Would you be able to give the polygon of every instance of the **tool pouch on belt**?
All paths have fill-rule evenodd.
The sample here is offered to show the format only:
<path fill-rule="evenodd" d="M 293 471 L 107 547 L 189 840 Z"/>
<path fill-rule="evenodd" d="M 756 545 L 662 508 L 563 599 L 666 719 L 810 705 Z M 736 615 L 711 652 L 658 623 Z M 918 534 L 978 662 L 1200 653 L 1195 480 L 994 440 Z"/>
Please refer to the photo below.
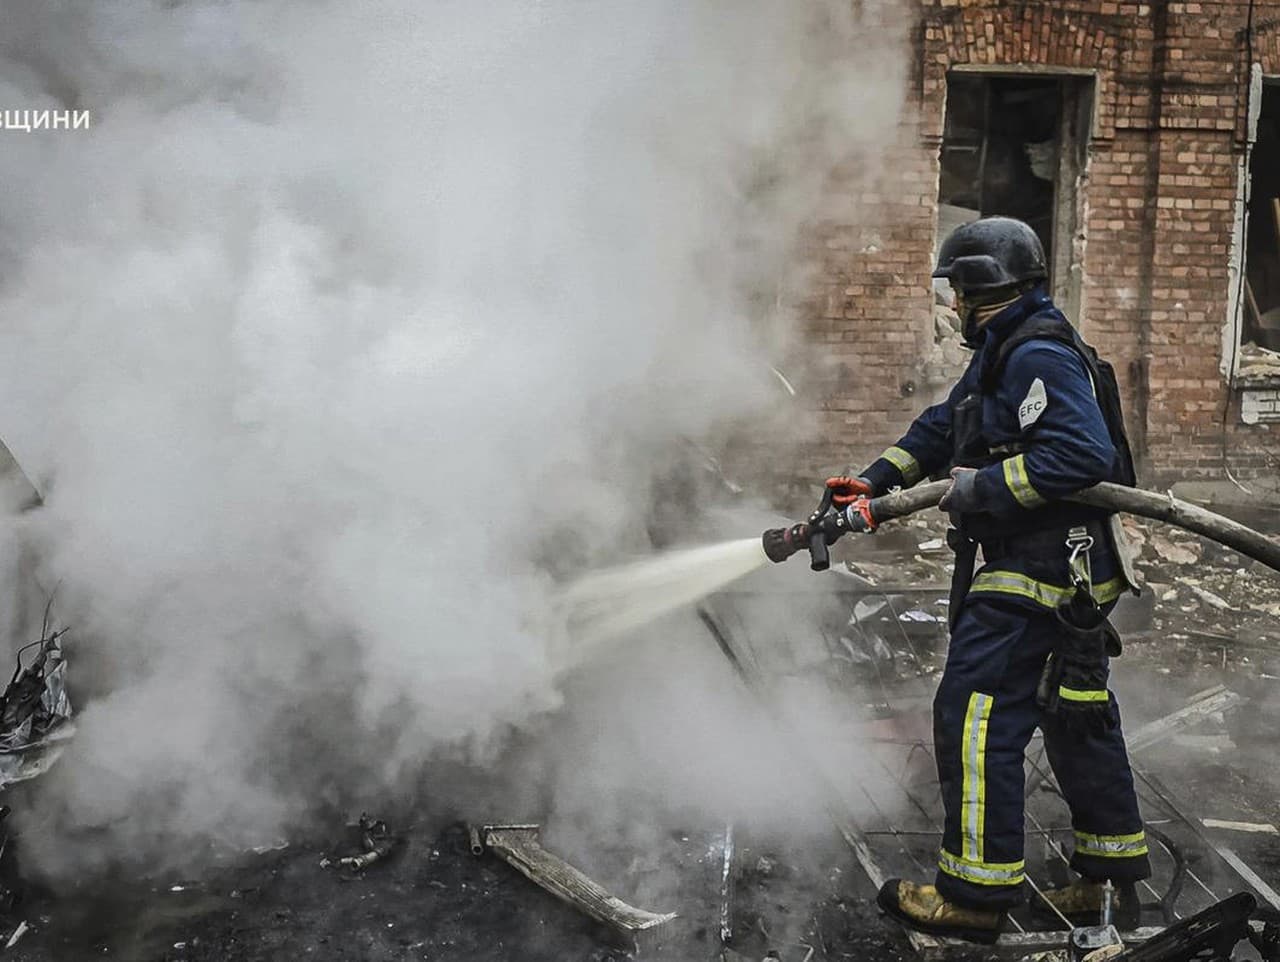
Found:
<path fill-rule="evenodd" d="M 1055 610 L 1061 639 L 1047 662 L 1037 690 L 1037 702 L 1046 712 L 1057 716 L 1070 727 L 1098 731 L 1115 727 L 1117 720 L 1107 688 L 1108 659 L 1121 653 L 1121 639 L 1085 586 L 1079 585 L 1069 600 Z"/>

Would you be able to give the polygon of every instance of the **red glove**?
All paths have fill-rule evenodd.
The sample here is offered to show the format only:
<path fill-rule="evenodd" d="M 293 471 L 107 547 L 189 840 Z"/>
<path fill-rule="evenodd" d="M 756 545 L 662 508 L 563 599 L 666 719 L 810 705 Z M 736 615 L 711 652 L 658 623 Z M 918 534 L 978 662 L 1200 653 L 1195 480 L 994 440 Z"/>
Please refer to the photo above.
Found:
<path fill-rule="evenodd" d="M 871 510 L 870 499 L 866 496 L 860 496 L 853 501 L 844 512 L 852 531 L 873 532 L 878 528 L 878 523 Z"/>
<path fill-rule="evenodd" d="M 843 508 L 853 503 L 860 497 L 870 498 L 873 493 L 871 485 L 866 479 L 859 477 L 852 477 L 841 476 L 828 478 L 825 483 L 827 488 L 831 490 L 833 495 L 832 501 L 835 506 Z"/>

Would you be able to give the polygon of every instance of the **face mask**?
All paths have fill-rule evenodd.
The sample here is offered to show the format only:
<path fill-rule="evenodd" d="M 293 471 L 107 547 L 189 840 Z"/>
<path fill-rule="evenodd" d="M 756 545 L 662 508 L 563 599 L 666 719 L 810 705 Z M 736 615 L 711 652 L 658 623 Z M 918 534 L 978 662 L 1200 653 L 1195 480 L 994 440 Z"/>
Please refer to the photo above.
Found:
<path fill-rule="evenodd" d="M 1015 291 L 1003 298 L 996 300 L 988 300 L 979 295 L 973 300 L 967 298 L 961 290 L 955 290 L 955 310 L 962 323 L 962 333 L 966 342 L 974 342 L 982 328 L 993 317 L 1018 300 L 1021 296 L 1021 292 Z"/>

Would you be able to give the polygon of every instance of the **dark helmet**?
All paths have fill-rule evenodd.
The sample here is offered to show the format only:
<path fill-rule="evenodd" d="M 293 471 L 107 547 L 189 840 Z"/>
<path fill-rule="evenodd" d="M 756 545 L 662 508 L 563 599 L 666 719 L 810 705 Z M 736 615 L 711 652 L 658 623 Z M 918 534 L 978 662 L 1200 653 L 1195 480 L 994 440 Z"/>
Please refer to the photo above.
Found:
<path fill-rule="evenodd" d="M 994 216 L 980 219 L 956 228 L 941 246 L 933 278 L 947 278 L 954 287 L 967 293 L 974 293 L 1000 288 L 1047 277 L 1046 257 L 1041 242 L 1032 228 L 1021 220 L 1005 217 Z"/>

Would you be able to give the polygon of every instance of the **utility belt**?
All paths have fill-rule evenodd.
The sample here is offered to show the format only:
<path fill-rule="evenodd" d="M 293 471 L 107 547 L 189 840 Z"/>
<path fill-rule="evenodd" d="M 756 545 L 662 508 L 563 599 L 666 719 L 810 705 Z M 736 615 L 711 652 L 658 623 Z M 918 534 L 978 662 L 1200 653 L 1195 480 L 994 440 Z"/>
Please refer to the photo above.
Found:
<path fill-rule="evenodd" d="M 1080 580 L 1091 582 L 1090 550 L 1096 546 L 1110 547 L 1107 523 L 1095 520 L 1001 537 L 971 538 L 958 528 L 950 528 L 947 533 L 947 543 L 956 554 L 950 590 L 949 607 L 950 626 L 954 628 L 973 581 L 978 547 L 982 549 L 984 561 L 989 563 L 1012 557 L 1030 558 L 1055 579 L 1060 571 L 1070 583 Z"/>
<path fill-rule="evenodd" d="M 1070 533 L 1082 529 L 1085 536 L 1092 538 L 1095 545 L 1107 546 L 1107 532 L 1103 522 L 1094 520 L 1077 525 L 1056 526 L 1050 529 L 1004 537 L 985 537 L 978 539 L 985 562 L 996 562 L 1009 557 L 1023 556 L 1049 561 L 1068 557 L 1067 540 Z M 964 537 L 956 530 L 957 537 Z"/>

